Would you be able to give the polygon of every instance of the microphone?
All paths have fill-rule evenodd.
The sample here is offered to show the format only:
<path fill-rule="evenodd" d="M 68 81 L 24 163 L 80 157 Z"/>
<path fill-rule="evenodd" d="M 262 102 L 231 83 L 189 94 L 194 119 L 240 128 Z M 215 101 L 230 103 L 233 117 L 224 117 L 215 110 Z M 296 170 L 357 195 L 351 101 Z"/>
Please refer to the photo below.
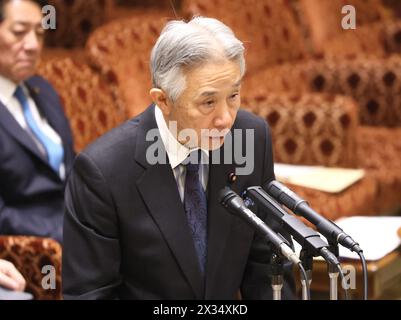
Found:
<path fill-rule="evenodd" d="M 339 227 L 336 224 L 320 215 L 310 207 L 308 203 L 284 185 L 277 181 L 274 180 L 268 184 L 267 191 L 273 198 L 296 214 L 303 217 L 316 226 L 317 230 L 330 241 L 338 243 L 354 252 L 362 252 L 362 250 L 357 242 L 355 241 Z"/>
<path fill-rule="evenodd" d="M 301 246 L 314 256 L 321 256 L 330 264 L 336 266 L 340 264 L 337 258 L 328 248 L 328 244 L 320 238 L 319 234 L 304 224 L 294 216 L 288 213 L 272 198 L 260 187 L 256 187 L 250 187 L 246 189 L 244 196 L 248 197 L 256 203 L 260 207 L 266 210 L 287 230 Z"/>
<path fill-rule="evenodd" d="M 298 266 L 301 262 L 297 255 L 291 248 L 285 238 L 275 232 L 262 221 L 259 217 L 246 207 L 241 197 L 233 191 L 228 187 L 224 187 L 220 192 L 219 197 L 219 201 L 229 212 L 238 216 L 241 218 L 256 230 L 260 234 L 269 240 L 278 250 L 282 255 Z"/>

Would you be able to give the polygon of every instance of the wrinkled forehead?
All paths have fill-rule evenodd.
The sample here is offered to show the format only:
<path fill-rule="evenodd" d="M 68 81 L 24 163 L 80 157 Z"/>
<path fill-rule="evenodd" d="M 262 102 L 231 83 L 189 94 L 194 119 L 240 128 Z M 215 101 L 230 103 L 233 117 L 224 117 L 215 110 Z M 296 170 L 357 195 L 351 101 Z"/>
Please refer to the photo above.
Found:
<path fill-rule="evenodd" d="M 227 60 L 223 60 L 221 61 L 204 63 L 194 68 L 186 69 L 184 72 L 187 82 L 187 86 L 202 90 L 202 87 L 215 86 L 219 87 L 236 86 L 240 85 L 241 81 L 241 77 L 240 66 L 237 61 Z"/>

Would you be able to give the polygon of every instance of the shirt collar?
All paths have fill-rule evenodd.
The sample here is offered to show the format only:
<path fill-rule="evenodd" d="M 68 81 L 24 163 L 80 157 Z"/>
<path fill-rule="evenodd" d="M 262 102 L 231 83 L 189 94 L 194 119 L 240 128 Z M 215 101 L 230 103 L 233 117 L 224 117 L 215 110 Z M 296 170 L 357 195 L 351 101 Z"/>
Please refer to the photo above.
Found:
<path fill-rule="evenodd" d="M 0 100 L 4 105 L 8 105 L 13 97 L 15 91 L 17 87 L 17 84 L 16 84 L 12 81 L 0 75 Z"/>
<path fill-rule="evenodd" d="M 199 147 L 191 149 L 179 143 L 176 137 L 172 133 L 169 129 L 162 113 L 161 109 L 155 104 L 155 115 L 156 121 L 160 134 L 162 140 L 166 150 L 172 169 L 174 169 L 182 163 L 188 156 L 191 152 L 200 149 Z M 201 148 L 202 154 L 201 164 L 208 163 L 209 157 L 209 152 Z"/>

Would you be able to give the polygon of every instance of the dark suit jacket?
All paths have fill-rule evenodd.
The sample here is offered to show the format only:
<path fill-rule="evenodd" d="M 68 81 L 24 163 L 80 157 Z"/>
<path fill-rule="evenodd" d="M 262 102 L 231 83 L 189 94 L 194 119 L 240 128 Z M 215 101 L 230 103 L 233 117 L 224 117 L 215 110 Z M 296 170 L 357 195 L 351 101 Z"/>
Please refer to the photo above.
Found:
<path fill-rule="evenodd" d="M 171 166 L 167 164 L 150 165 L 146 159 L 146 149 L 154 142 L 145 140 L 147 131 L 157 127 L 152 105 L 144 113 L 113 130 L 98 140 L 78 156 L 70 176 L 66 191 L 66 212 L 64 224 L 63 283 L 64 298 L 69 299 L 234 299 L 240 287 L 244 298 L 271 298 L 269 279 L 269 247 L 240 219 L 230 214 L 218 203 L 218 192 L 226 185 L 228 175 L 235 170 L 235 165 L 210 165 L 208 188 L 208 248 L 206 281 L 203 281 L 192 239 Z M 240 111 L 233 128 L 254 128 L 257 145 L 255 152 L 255 169 L 252 175 L 239 177 L 232 188 L 238 192 L 249 186 L 263 184 L 274 178 L 270 135 L 265 121 L 245 111 Z"/>
<path fill-rule="evenodd" d="M 51 168 L 46 160 L 41 154 L 30 136 L 20 126 L 5 106 L 0 103 L 0 234 L 15 235 L 32 235 L 50 237 L 62 241 L 62 223 L 64 211 L 64 190 L 65 184 Z M 35 76 L 25 82 L 39 110 L 45 117 L 54 130 L 59 134 L 63 142 L 65 157 L 66 173 L 72 165 L 74 155 L 73 148 L 72 134 L 57 94 L 51 86 L 43 78 Z"/>

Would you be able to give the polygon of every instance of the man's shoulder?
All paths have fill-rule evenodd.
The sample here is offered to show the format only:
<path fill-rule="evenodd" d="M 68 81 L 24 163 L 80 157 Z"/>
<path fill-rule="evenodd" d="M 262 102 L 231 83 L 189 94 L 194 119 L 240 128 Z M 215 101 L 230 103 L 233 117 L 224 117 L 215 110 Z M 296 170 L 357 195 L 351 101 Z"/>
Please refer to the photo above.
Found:
<path fill-rule="evenodd" d="M 265 121 L 260 117 L 255 114 L 248 111 L 244 109 L 240 109 L 238 112 L 236 119 L 234 123 L 234 129 L 264 129 L 267 125 Z"/>
<path fill-rule="evenodd" d="M 30 87 L 39 89 L 40 90 L 44 90 L 50 92 L 55 92 L 55 90 L 51 84 L 46 79 L 39 75 L 35 75 L 26 80 L 26 82 Z"/>
<path fill-rule="evenodd" d="M 86 147 L 82 152 L 90 156 L 91 158 L 98 159 L 108 153 L 112 154 L 121 151 L 125 150 L 128 146 L 132 146 L 135 142 L 138 131 L 139 125 L 139 119 L 135 118 L 124 122 L 115 128 L 114 128 L 97 139 Z"/>
<path fill-rule="evenodd" d="M 111 157 L 117 159 L 118 156 L 127 155 L 135 150 L 138 141 L 137 136 L 144 130 L 146 130 L 144 122 L 144 113 L 149 112 L 145 110 L 145 112 L 131 119 L 124 122 L 115 128 L 106 133 L 87 146 L 82 152 L 91 158 L 99 160 Z"/>
<path fill-rule="evenodd" d="M 49 81 L 48 81 L 44 78 L 38 75 L 35 75 L 26 80 L 25 82 L 29 89 L 37 95 L 46 100 L 54 104 L 60 104 L 59 94 Z"/>

